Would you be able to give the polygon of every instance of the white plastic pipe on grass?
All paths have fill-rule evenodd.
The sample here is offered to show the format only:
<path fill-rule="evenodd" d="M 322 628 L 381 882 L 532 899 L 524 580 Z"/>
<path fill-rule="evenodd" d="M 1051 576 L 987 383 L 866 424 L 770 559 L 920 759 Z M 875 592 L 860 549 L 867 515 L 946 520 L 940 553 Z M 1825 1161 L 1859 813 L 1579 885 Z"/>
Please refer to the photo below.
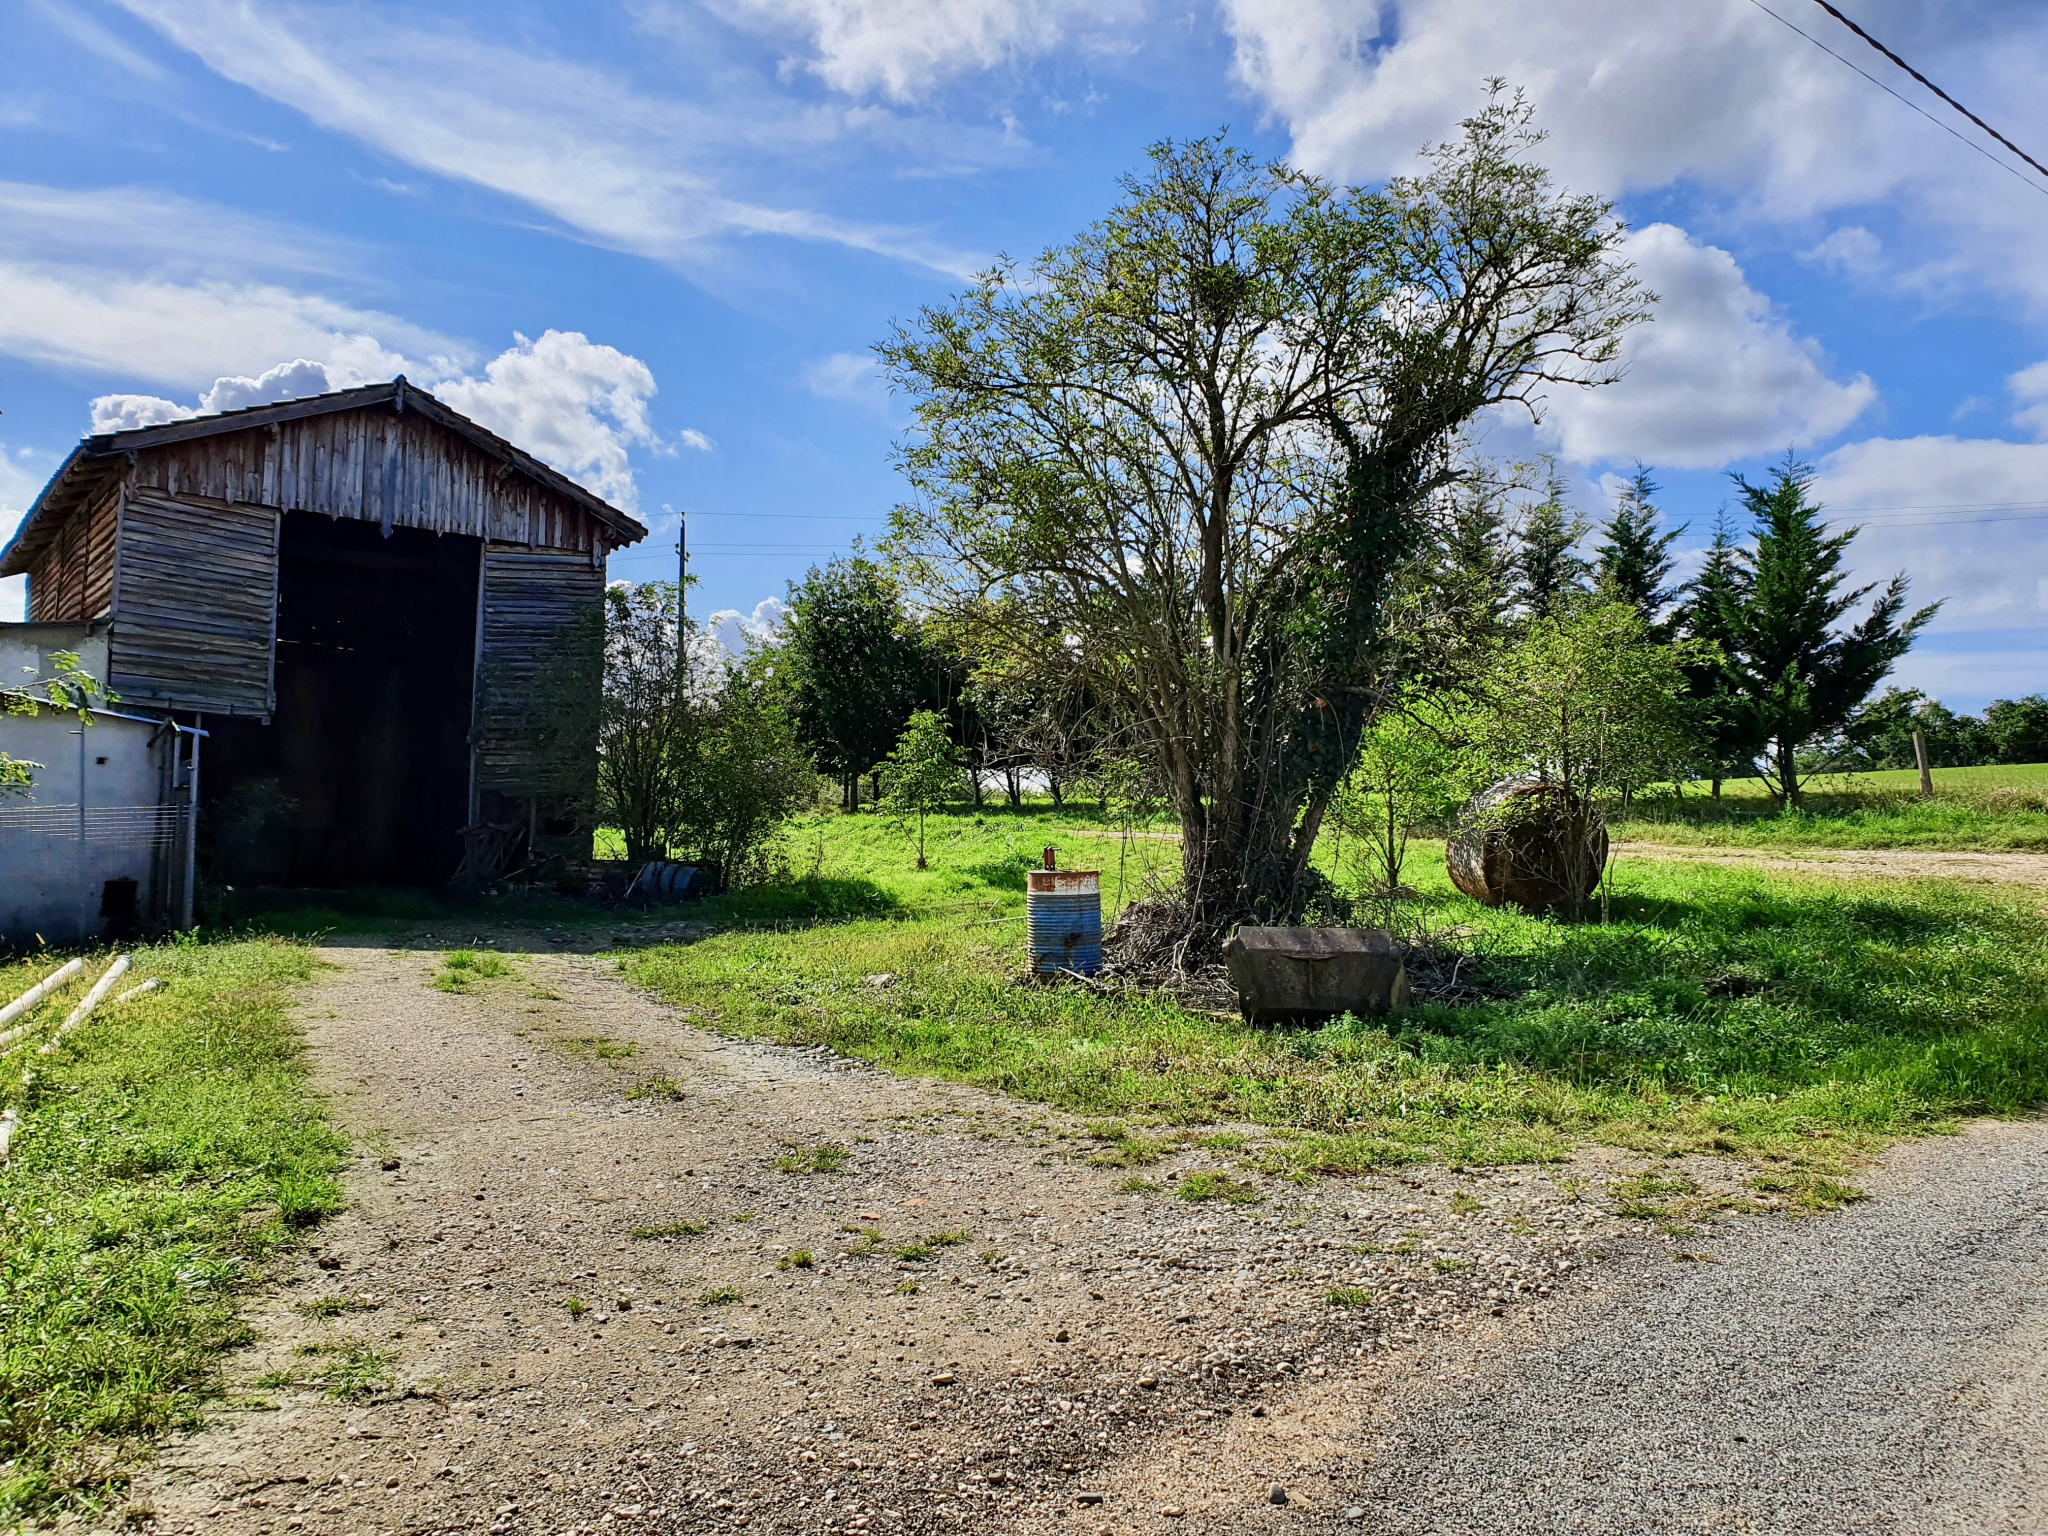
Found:
<path fill-rule="evenodd" d="M 55 1034 L 39 1048 L 38 1054 L 50 1055 L 66 1035 L 86 1020 L 129 968 L 132 957 L 124 955 L 116 958 L 85 997 L 59 1027 Z"/>
<path fill-rule="evenodd" d="M 126 990 L 114 998 L 108 1007 L 118 1006 L 135 998 L 157 990 L 162 984 L 161 979 L 153 977 L 132 988 Z"/>
<path fill-rule="evenodd" d="M 74 958 L 33 986 L 20 996 L 0 1010 L 0 1028 L 10 1025 L 18 1018 L 37 1006 L 43 999 L 83 971 L 82 959 Z M 23 1025 L 0 1034 L 0 1046 L 5 1046 L 25 1033 L 30 1026 Z"/>

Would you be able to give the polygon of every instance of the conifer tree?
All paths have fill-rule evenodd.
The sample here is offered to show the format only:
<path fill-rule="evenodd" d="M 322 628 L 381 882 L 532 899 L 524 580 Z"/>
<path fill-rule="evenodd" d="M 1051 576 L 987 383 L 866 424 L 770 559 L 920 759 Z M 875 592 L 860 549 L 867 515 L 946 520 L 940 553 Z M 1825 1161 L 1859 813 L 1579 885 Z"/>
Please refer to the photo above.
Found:
<path fill-rule="evenodd" d="M 1450 676 L 1460 676 L 1491 653 L 1504 634 L 1516 587 L 1515 541 L 1499 493 L 1478 473 L 1452 503 L 1436 535 L 1430 597 L 1431 625 L 1438 639 L 1438 654 L 1431 659 Z"/>
<path fill-rule="evenodd" d="M 1525 621 L 1532 622 L 1555 617 L 1587 590 L 1588 564 L 1577 552 L 1577 545 L 1590 528 L 1566 506 L 1564 482 L 1554 474 L 1549 479 L 1546 498 L 1525 514 L 1514 559 L 1515 579 L 1514 596 Z"/>
<path fill-rule="evenodd" d="M 1801 804 L 1800 748 L 1841 728 L 1940 609 L 1939 602 L 1904 618 L 1908 580 L 1903 572 L 1892 578 L 1861 621 L 1845 631 L 1834 626 L 1876 588 L 1874 583 L 1844 592 L 1843 554 L 1860 529 L 1827 532 L 1819 506 L 1809 499 L 1812 469 L 1789 458 L 1764 486 L 1733 477 L 1756 527 L 1756 548 L 1735 552 L 1746 590 L 1732 614 L 1728 647 L 1732 680 L 1752 732 L 1768 749 L 1764 776 L 1786 806 Z"/>
<path fill-rule="evenodd" d="M 1671 639 L 1676 627 L 1665 614 L 1680 592 L 1668 584 L 1675 563 L 1669 550 L 1686 526 L 1659 533 L 1660 516 L 1654 500 L 1658 487 L 1640 462 L 1602 530 L 1606 541 L 1598 546 L 1596 588 L 1606 600 L 1627 602 L 1639 611 L 1652 638 L 1661 643 Z"/>
<path fill-rule="evenodd" d="M 1688 588 L 1686 600 L 1675 618 L 1675 625 L 1685 638 L 1715 647 L 1711 658 L 1693 660 L 1685 665 L 1696 736 L 1706 750 L 1713 795 L 1717 800 L 1730 767 L 1747 763 L 1761 746 L 1750 713 L 1743 708 L 1729 657 L 1737 623 L 1748 593 L 1746 570 L 1741 560 L 1726 506 L 1717 511 L 1713 540 L 1701 571 Z"/>

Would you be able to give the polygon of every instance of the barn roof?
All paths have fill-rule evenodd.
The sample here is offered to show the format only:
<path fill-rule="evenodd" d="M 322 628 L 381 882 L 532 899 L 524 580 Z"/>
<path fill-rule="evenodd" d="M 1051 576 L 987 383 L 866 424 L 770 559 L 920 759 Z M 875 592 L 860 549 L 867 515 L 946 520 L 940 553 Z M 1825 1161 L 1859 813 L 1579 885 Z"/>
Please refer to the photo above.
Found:
<path fill-rule="evenodd" d="M 442 403 L 428 391 L 410 384 L 402 375 L 390 382 L 117 432 L 88 436 L 80 441 L 36 499 L 0 555 L 0 577 L 27 572 L 72 511 L 118 474 L 128 455 L 153 448 L 315 416 L 388 404 L 399 410 L 416 412 L 582 509 L 616 535 L 616 545 L 628 545 L 646 536 L 646 527 L 574 481 Z"/>

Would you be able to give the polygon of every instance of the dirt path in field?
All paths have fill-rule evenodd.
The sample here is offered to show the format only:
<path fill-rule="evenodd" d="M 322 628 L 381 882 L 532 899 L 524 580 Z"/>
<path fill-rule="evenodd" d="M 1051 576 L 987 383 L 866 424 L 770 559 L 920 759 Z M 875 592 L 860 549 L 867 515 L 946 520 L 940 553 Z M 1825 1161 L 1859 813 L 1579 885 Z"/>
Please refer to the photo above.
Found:
<path fill-rule="evenodd" d="M 1690 861 L 1779 870 L 1841 878 L 1902 880 L 1947 879 L 2013 884 L 2048 890 L 2048 854 L 2019 852 L 1981 852 L 1918 850 L 1820 850 L 1791 852 L 1625 842 L 1616 844 L 1617 856 Z"/>
<path fill-rule="evenodd" d="M 1403 1426 L 1462 1398 L 1478 1371 L 1523 1358 L 1551 1317 L 1616 1315 L 1709 1267 L 1673 1265 L 1674 1241 L 1604 1214 L 1599 1181 L 1640 1161 L 1596 1151 L 1565 1168 L 1279 1184 L 1242 1171 L 1232 1150 L 1191 1146 L 1141 1170 L 1090 1164 L 1094 1143 L 1063 1118 L 977 1091 L 897 1079 L 810 1052 L 724 1041 L 626 985 L 606 960 L 540 953 L 466 994 L 435 990 L 435 953 L 343 947 L 303 1010 L 321 1087 L 361 1152 L 347 1180 L 351 1206 L 252 1308 L 255 1345 L 229 1363 L 234 1389 L 211 1428 L 170 1445 L 134 1486 L 128 1518 L 162 1536 L 488 1532 L 495 1536 L 595 1536 L 611 1532 L 1232 1532 L 1348 1522 L 1376 1509 L 1375 1469 L 1396 1464 Z M 1258 1187 L 1257 1204 L 1175 1199 L 1177 1181 L 1223 1170 Z M 1735 1224 L 1786 1236 L 1776 1275 L 1828 1240 L 1829 1222 Z M 346 1402 L 321 1384 L 375 1370 L 380 1355 L 389 1380 Z M 824 1145 L 851 1152 L 839 1173 L 814 1172 Z"/>

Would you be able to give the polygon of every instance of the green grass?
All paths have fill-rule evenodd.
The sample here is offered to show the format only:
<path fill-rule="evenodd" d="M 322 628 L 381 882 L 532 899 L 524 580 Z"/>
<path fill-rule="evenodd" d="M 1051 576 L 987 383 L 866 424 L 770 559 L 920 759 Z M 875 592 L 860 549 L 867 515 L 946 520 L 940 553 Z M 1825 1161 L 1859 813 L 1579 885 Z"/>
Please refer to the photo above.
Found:
<path fill-rule="evenodd" d="M 1221 1199 L 1229 1203 L 1241 1205 L 1257 1203 L 1261 1198 L 1258 1188 L 1248 1183 L 1220 1173 L 1200 1172 L 1185 1176 L 1176 1187 L 1175 1192 L 1181 1199 L 1193 1202 Z"/>
<path fill-rule="evenodd" d="M 454 993 L 470 992 L 477 982 L 512 975 L 514 970 L 500 955 L 458 949 L 446 952 L 443 959 L 443 970 L 433 978 L 432 984 L 439 990 Z"/>
<path fill-rule="evenodd" d="M 708 1289 L 701 1294 L 700 1304 L 707 1307 L 738 1304 L 743 1298 L 741 1291 L 737 1288 L 728 1286 Z"/>
<path fill-rule="evenodd" d="M 673 1102 L 682 1101 L 687 1098 L 687 1090 L 681 1081 L 667 1074 L 657 1074 L 638 1083 L 624 1091 L 623 1097 L 629 1100 L 652 1099 Z"/>
<path fill-rule="evenodd" d="M 1934 770 L 1935 799 L 1921 801 L 1916 770 L 1822 777 L 1812 782 L 1802 810 L 1782 813 L 1760 780 L 1729 780 L 1718 803 L 1710 799 L 1705 785 L 1689 785 L 1683 800 L 1664 797 L 1638 802 L 1632 818 L 1614 828 L 1624 840 L 1681 845 L 1800 849 L 1899 848 L 2005 850 L 2048 850 L 2048 764 Z"/>
<path fill-rule="evenodd" d="M 851 1154 L 847 1149 L 831 1144 L 825 1144 L 812 1148 L 794 1147 L 778 1159 L 776 1166 L 779 1172 L 796 1175 L 831 1175 L 841 1173 Z"/>
<path fill-rule="evenodd" d="M 1419 1007 L 1393 1019 L 1340 1020 L 1313 1030 L 1259 1030 L 1148 994 L 1104 996 L 1076 987 L 1018 986 L 1022 933 L 937 904 L 918 917 L 909 892 L 888 919 L 727 931 L 692 945 L 636 951 L 621 960 L 629 975 L 731 1034 L 827 1047 L 905 1073 L 976 1084 L 1095 1118 L 1104 1162 L 1139 1164 L 1158 1142 L 1125 1122 L 1161 1127 L 1251 1123 L 1289 1132 L 1252 1155 L 1274 1173 L 1347 1172 L 1420 1160 L 1478 1164 L 1557 1158 L 1588 1138 L 1653 1152 L 1722 1151 L 1826 1174 L 1891 1138 L 1937 1128 L 1968 1112 L 2013 1113 L 2048 1097 L 2048 920 L 2025 895 L 1938 882 L 1841 884 L 1810 876 L 1629 858 L 1619 864 L 1611 924 L 1567 925 L 1479 907 L 1450 891 L 1434 849 L 1418 844 L 1407 878 L 1424 892 L 1409 920 L 1468 930 L 1462 943 L 1505 996 L 1474 1008 Z M 935 860 L 931 878 L 992 905 L 1007 894 L 980 876 L 990 845 L 1016 833 L 954 816 L 935 831 L 966 869 Z"/>
<path fill-rule="evenodd" d="M 704 1235 L 709 1229 L 706 1223 L 682 1220 L 663 1224 L 634 1227 L 630 1231 L 630 1236 L 637 1240 L 663 1239 L 677 1237 L 691 1237 Z"/>
<path fill-rule="evenodd" d="M 302 1040 L 285 1004 L 316 963 L 303 947 L 279 940 L 141 949 L 134 974 L 164 978 L 163 990 L 92 1019 L 51 1056 L 36 1058 L 26 1087 L 15 1057 L 0 1088 L 0 1097 L 23 1118 L 0 1179 L 0 1520 L 101 1503 L 123 1486 L 122 1466 L 143 1443 L 197 1422 L 203 1403 L 220 1389 L 219 1352 L 250 1337 L 237 1314 L 238 1298 L 298 1229 L 339 1208 L 343 1146 L 306 1088 Z M 0 990 L 11 996 L 32 979 L 29 965 L 0 967 Z M 46 1027 L 77 999 L 61 994 L 41 1010 Z"/>

